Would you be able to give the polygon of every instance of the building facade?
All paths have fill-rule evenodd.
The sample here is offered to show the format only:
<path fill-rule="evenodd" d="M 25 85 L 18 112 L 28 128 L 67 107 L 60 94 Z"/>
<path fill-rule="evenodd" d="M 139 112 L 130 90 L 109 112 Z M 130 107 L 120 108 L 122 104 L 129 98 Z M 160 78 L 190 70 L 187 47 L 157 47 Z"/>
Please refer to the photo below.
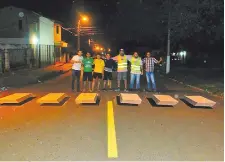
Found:
<path fill-rule="evenodd" d="M 34 58 L 34 64 L 40 67 L 54 63 L 57 59 L 56 56 L 60 57 L 61 47 L 66 44 L 61 43 L 61 26 L 56 24 L 54 20 L 45 17 L 35 12 L 20 8 L 11 6 L 0 9 L 0 21 L 3 23 L 0 23 L 0 43 L 2 48 L 8 47 L 13 48 L 7 50 L 18 49 L 24 49 L 23 54 L 12 52 L 9 53 L 10 64 L 19 64 L 16 62 L 23 62 L 22 64 L 30 63 L 30 57 Z M 32 51 L 32 56 L 27 56 L 27 50 Z M 13 59 L 15 55 L 16 55 L 17 59 Z"/>

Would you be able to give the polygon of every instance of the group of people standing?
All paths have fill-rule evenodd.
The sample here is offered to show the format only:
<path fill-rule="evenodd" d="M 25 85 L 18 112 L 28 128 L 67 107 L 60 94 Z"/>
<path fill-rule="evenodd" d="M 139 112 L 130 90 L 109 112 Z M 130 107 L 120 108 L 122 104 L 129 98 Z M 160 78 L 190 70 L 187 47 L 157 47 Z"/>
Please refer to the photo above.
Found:
<path fill-rule="evenodd" d="M 140 90 L 140 78 L 144 70 L 146 71 L 147 91 L 152 91 L 150 90 L 156 91 L 156 87 L 154 75 L 154 65 L 163 62 L 161 57 L 159 61 L 152 57 L 151 56 L 150 52 L 146 52 L 146 57 L 142 60 L 136 51 L 133 55 L 125 55 L 124 50 L 120 48 L 120 51 L 118 55 L 114 57 L 107 53 L 105 57 L 100 56 L 102 55 L 98 53 L 95 59 L 92 58 L 90 53 L 87 53 L 85 58 L 82 55 L 82 51 L 78 51 L 77 55 L 73 56 L 71 62 L 73 63 L 72 70 L 72 91 L 76 90 L 75 89 L 74 84 L 75 80 L 77 80 L 77 92 L 81 91 L 80 87 L 81 69 L 83 67 L 83 87 L 82 91 L 85 92 L 88 84 L 88 91 L 92 93 L 95 89 L 96 82 L 97 84 L 97 90 L 100 91 L 100 85 L 103 78 L 103 87 L 102 91 L 107 89 L 112 90 L 112 82 L 113 78 L 112 74 L 115 63 L 117 63 L 117 87 L 116 91 L 121 91 L 121 81 L 124 81 L 124 87 L 125 87 L 124 91 L 127 92 L 128 90 L 128 84 L 127 80 L 128 72 L 128 60 L 131 66 L 130 73 L 130 85 L 129 89 L 132 90 L 134 89 L 134 83 L 136 80 L 136 90 Z M 150 87 L 152 82 L 152 88 Z"/>

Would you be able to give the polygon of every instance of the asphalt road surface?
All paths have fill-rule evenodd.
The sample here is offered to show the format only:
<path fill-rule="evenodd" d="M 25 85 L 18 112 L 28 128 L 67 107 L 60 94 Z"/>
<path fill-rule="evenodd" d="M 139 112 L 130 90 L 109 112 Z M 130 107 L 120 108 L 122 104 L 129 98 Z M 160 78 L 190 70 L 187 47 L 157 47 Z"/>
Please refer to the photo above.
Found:
<path fill-rule="evenodd" d="M 222 100 L 216 98 L 200 92 L 196 92 L 183 86 L 159 76 L 156 78 L 158 88 L 161 94 L 168 94 L 179 98 L 185 95 L 201 95 L 217 102 L 216 106 L 212 109 L 194 108 L 191 107 L 179 99 L 179 103 L 173 107 L 158 107 L 148 100 L 153 94 L 144 92 L 138 93 L 143 100 L 142 104 L 138 106 L 118 105 L 116 101 L 117 92 L 100 92 L 101 100 L 99 105 L 75 105 L 75 99 L 78 93 L 72 93 L 70 89 L 70 73 L 67 73 L 54 80 L 44 83 L 13 90 L 12 92 L 27 92 L 35 94 L 37 97 L 21 106 L 0 106 L 0 160 L 39 160 L 43 161 L 58 160 L 113 160 L 109 157 L 114 157 L 115 160 L 165 160 L 178 161 L 185 160 L 189 161 L 193 160 L 198 161 L 202 160 L 209 161 L 224 161 L 224 105 Z M 63 92 L 71 97 L 61 106 L 41 106 L 35 102 L 37 99 L 46 94 L 53 92 Z"/>

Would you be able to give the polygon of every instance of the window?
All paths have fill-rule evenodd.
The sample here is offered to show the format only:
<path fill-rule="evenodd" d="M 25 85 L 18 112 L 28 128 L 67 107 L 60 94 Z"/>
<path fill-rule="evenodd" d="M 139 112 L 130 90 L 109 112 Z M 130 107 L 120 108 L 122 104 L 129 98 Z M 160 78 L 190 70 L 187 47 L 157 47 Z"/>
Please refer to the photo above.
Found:
<path fill-rule="evenodd" d="M 56 29 L 56 33 L 59 34 L 59 26 L 57 24 Z"/>
<path fill-rule="evenodd" d="M 19 30 L 22 30 L 22 20 L 19 20 Z"/>

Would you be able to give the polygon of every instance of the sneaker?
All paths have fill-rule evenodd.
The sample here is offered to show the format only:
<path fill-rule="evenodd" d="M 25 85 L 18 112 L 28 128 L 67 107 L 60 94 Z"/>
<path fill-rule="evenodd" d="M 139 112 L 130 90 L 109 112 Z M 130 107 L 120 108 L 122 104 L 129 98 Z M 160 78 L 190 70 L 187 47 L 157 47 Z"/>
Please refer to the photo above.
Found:
<path fill-rule="evenodd" d="M 121 91 L 120 90 L 119 88 L 114 90 L 117 92 Z"/>
<path fill-rule="evenodd" d="M 107 90 L 109 91 L 113 91 L 113 89 L 111 88 L 109 89 Z"/>
<path fill-rule="evenodd" d="M 102 91 L 106 91 L 105 87 L 104 89 L 103 87 Z"/>
<path fill-rule="evenodd" d="M 130 92 L 126 89 L 124 89 L 124 92 Z"/>

